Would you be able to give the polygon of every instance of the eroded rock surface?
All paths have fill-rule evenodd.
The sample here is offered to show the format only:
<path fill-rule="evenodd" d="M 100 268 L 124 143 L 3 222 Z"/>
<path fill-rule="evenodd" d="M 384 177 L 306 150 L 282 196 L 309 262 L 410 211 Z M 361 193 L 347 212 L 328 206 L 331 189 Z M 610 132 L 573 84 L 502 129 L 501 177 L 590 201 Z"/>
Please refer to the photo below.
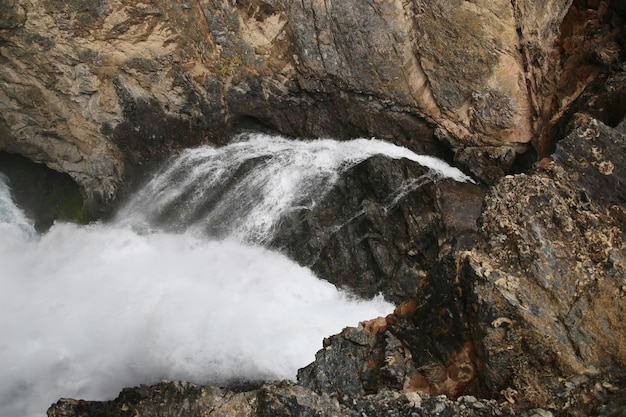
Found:
<path fill-rule="evenodd" d="M 484 191 L 476 185 L 443 179 L 441 175 L 407 159 L 395 160 L 382 156 L 375 156 L 346 171 L 327 195 L 311 209 L 296 210 L 282 220 L 272 244 L 300 263 L 308 266 L 321 277 L 360 296 L 370 298 L 382 293 L 389 300 L 400 303 L 415 294 L 431 272 L 441 268 L 446 259 L 453 256 L 454 250 L 473 247 L 476 221 L 480 213 Z"/>
<path fill-rule="evenodd" d="M 464 275 L 473 283 L 474 304 L 479 316 L 479 330 L 486 355 L 485 380 L 494 391 L 515 385 L 512 380 L 520 375 L 536 379 L 524 381 L 526 386 L 537 385 L 544 378 L 556 375 L 596 374 L 625 368 L 624 351 L 626 309 L 625 286 L 626 246 L 624 240 L 624 188 L 626 173 L 623 169 L 626 138 L 623 123 L 614 130 L 591 117 L 580 115 L 575 119 L 571 133 L 558 144 L 556 154 L 538 164 L 537 173 L 504 178 L 489 194 L 481 220 L 483 243 L 465 257 Z"/>
<path fill-rule="evenodd" d="M 223 143 L 235 128 L 266 128 L 293 136 L 380 137 L 408 146 L 414 150 L 442 155 L 449 151 L 478 177 L 491 183 L 507 172 L 532 140 L 538 148 L 547 140 L 543 135 L 554 124 L 553 115 L 565 112 L 584 87 L 617 62 L 624 44 L 623 11 L 617 1 L 601 2 L 563 0 L 483 1 L 305 1 L 261 0 L 231 1 L 137 2 L 32 0 L 20 2 L 4 0 L 0 4 L 0 110 L 0 149 L 19 154 L 68 174 L 83 188 L 88 203 L 96 208 L 111 201 L 143 167 L 178 148 L 206 142 Z"/>

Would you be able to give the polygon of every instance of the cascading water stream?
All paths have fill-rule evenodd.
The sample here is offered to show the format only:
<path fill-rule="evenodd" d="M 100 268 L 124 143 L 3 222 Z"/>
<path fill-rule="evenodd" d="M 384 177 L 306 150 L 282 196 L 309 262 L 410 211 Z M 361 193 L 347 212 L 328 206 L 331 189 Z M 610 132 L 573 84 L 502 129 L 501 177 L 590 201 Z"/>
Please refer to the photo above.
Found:
<path fill-rule="evenodd" d="M 204 147 L 187 150 L 162 169 L 119 213 L 116 222 L 151 229 L 156 226 L 171 231 L 194 230 L 213 237 L 230 237 L 245 243 L 262 244 L 271 239 L 273 228 L 283 214 L 296 208 L 311 207 L 328 191 L 344 171 L 376 154 L 383 154 L 395 159 L 407 158 L 429 168 L 437 175 L 461 181 L 470 180 L 465 174 L 436 158 L 416 154 L 409 150 L 380 140 L 359 139 L 345 142 L 332 140 L 296 141 L 274 136 L 256 134 L 241 136 L 227 147 L 219 148 Z"/>
<path fill-rule="evenodd" d="M 383 300 L 356 300 L 279 254 L 255 245 L 266 241 L 281 214 L 295 206 L 310 205 L 332 185 L 341 171 L 379 152 L 396 158 L 408 157 L 461 181 L 467 177 L 433 158 L 421 157 L 383 142 L 366 140 L 339 143 L 334 141 L 296 142 L 257 134 L 221 149 L 201 148 L 186 151 L 167 166 L 121 210 L 113 223 L 88 225 L 56 224 L 45 235 L 36 235 L 30 222 L 11 200 L 6 180 L 0 176 L 0 370 L 0 415 L 4 417 L 43 416 L 48 406 L 60 397 L 103 399 L 112 398 L 124 387 L 166 379 L 183 379 L 203 383 L 225 384 L 234 381 L 294 378 L 297 370 L 311 362 L 323 338 L 359 321 L 390 313 L 394 307 Z"/>
<path fill-rule="evenodd" d="M 19 243 L 34 237 L 36 233 L 32 222 L 26 217 L 22 211 L 16 208 L 11 198 L 10 190 L 8 186 L 8 180 L 0 173 L 0 236 L 3 236 L 0 240 L 0 250 L 11 247 L 15 244 Z"/>

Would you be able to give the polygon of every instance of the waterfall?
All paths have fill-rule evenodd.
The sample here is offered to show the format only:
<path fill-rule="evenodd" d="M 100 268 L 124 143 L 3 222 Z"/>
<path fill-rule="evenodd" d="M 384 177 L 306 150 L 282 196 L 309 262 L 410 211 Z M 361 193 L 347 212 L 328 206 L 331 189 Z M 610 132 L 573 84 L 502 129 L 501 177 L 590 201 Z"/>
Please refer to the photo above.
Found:
<path fill-rule="evenodd" d="M 342 172 L 376 154 L 383 154 L 395 159 L 407 158 L 429 168 L 437 175 L 461 181 L 470 180 L 462 172 L 435 158 L 416 154 L 409 150 L 380 140 L 363 139 L 341 142 L 333 140 L 295 141 L 280 137 L 260 134 L 243 134 L 228 146 L 220 148 L 204 147 L 186 150 L 158 173 L 118 214 L 116 222 L 146 228 L 160 227 L 170 231 L 194 230 L 216 237 L 230 237 L 242 242 L 262 244 L 271 239 L 273 228 L 284 213 L 297 208 L 311 207 L 331 188 Z"/>
<path fill-rule="evenodd" d="M 7 248 L 17 243 L 29 239 L 36 235 L 33 223 L 25 216 L 23 212 L 16 207 L 12 200 L 7 178 L 0 173 L 0 236 L 3 236 L 0 239 L 0 250 L 4 249 L 5 244 Z"/>
<path fill-rule="evenodd" d="M 296 142 L 262 135 L 251 135 L 223 148 L 189 149 L 171 161 L 122 208 L 113 222 L 82 226 L 58 222 L 44 235 L 36 235 L 30 221 L 12 201 L 6 179 L 0 176 L 0 309 L 0 415 L 4 417 L 43 416 L 49 405 L 61 397 L 101 400 L 113 398 L 123 387 L 157 382 L 162 379 L 182 379 L 201 383 L 226 384 L 234 381 L 294 379 L 297 369 L 312 362 L 323 338 L 359 321 L 390 313 L 394 307 L 382 299 L 356 300 L 278 253 L 261 248 L 281 214 L 296 206 L 309 206 L 333 184 L 340 172 L 376 153 L 415 159 L 442 174 L 465 180 L 461 173 L 432 158 L 420 157 L 404 149 L 373 140 Z"/>

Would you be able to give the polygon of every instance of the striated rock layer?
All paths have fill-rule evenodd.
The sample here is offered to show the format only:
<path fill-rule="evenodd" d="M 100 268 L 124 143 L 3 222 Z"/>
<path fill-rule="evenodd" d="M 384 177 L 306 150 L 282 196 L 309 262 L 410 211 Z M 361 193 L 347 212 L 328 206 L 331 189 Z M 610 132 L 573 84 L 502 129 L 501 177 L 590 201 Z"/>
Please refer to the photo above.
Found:
<path fill-rule="evenodd" d="M 0 9 L 0 150 L 17 153 L 69 175 L 82 187 L 89 207 L 97 211 L 114 198 L 145 165 L 178 148 L 204 142 L 223 143 L 234 128 L 264 128 L 299 137 L 340 137 L 375 136 L 398 142 L 418 151 L 443 155 L 452 150 L 457 160 L 488 183 L 507 172 L 529 142 L 541 149 L 550 141 L 545 134 L 554 123 L 553 116 L 565 112 L 584 87 L 617 61 L 623 44 L 623 9 L 618 3 L 564 0 L 472 1 L 308 1 L 260 0 L 222 1 L 111 1 L 1 0 Z"/>

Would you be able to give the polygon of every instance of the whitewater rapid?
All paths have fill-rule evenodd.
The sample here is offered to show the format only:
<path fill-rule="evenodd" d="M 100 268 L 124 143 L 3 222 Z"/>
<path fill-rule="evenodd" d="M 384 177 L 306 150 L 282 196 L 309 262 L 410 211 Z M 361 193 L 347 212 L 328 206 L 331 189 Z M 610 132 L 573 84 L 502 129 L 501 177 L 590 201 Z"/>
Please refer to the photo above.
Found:
<path fill-rule="evenodd" d="M 332 141 L 294 142 L 282 138 L 252 135 L 222 149 L 200 148 L 186 151 L 162 170 L 121 210 L 113 223 L 84 225 L 57 223 L 44 235 L 36 235 L 32 223 L 12 201 L 7 180 L 0 176 L 0 370 L 0 417 L 43 416 L 51 403 L 62 397 L 100 400 L 113 398 L 123 387 L 153 383 L 163 379 L 182 379 L 200 383 L 223 384 L 246 380 L 294 379 L 298 369 L 312 362 L 323 338 L 359 321 L 391 313 L 393 306 L 380 298 L 366 301 L 358 300 L 328 284 L 280 254 L 260 247 L 281 213 L 296 205 L 311 204 L 331 187 L 340 172 L 378 152 L 397 157 L 423 158 L 379 141 L 336 142 Z M 439 175 L 448 175 L 464 181 L 462 174 L 440 162 L 426 158 Z M 214 237 L 206 230 L 219 230 Z M 212 198 L 208 208 L 204 196 Z"/>
<path fill-rule="evenodd" d="M 168 164 L 144 186 L 118 214 L 116 222 L 151 229 L 158 225 L 162 229 L 170 231 L 192 230 L 212 236 L 233 238 L 250 244 L 264 244 L 272 237 L 273 229 L 283 214 L 297 208 L 312 208 L 346 170 L 376 154 L 383 154 L 395 159 L 406 158 L 430 169 L 433 177 L 445 177 L 460 181 L 469 181 L 468 177 L 459 170 L 436 158 L 417 154 L 405 148 L 375 139 L 359 139 L 341 142 L 334 140 L 296 141 L 281 137 L 261 134 L 243 134 L 228 146 L 219 148 L 203 147 L 186 150 Z"/>

